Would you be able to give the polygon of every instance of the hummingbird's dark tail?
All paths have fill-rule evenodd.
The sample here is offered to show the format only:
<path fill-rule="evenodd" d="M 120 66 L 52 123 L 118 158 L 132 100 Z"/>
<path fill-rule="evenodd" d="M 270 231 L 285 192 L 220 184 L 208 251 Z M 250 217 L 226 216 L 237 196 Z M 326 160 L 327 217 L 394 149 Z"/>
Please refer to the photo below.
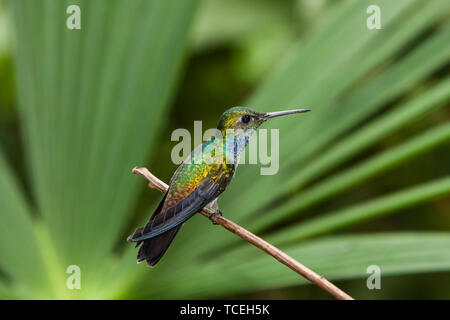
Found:
<path fill-rule="evenodd" d="M 144 240 L 142 245 L 138 252 L 137 261 L 140 262 L 146 260 L 149 266 L 155 266 L 162 257 L 166 251 L 181 227 L 180 225 L 156 237 Z M 141 243 L 139 242 L 137 246 Z M 138 232 L 139 230 L 135 231 Z"/>
<path fill-rule="evenodd" d="M 166 251 L 181 227 L 181 224 L 155 237 L 140 241 L 137 242 L 136 247 L 138 247 L 142 242 L 142 245 L 139 250 L 137 258 L 137 262 L 139 263 L 145 260 L 149 266 L 155 266 L 162 257 Z M 153 214 L 146 226 L 151 225 L 152 219 L 159 213 L 160 213 L 166 198 L 167 194 L 166 193 Z M 127 239 L 132 242 L 133 240 L 141 237 L 144 232 L 145 227 L 140 227 Z"/>

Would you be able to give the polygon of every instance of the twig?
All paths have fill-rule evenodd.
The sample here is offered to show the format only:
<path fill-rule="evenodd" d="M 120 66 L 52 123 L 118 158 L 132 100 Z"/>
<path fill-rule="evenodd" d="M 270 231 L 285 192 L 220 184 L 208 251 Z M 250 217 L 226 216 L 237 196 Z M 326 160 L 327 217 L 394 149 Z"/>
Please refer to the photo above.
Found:
<path fill-rule="evenodd" d="M 215 215 L 210 218 L 216 223 L 274 257 L 276 259 L 310 281 L 340 300 L 354 300 L 351 296 L 346 293 L 327 280 L 282 251 L 259 237 L 233 222 L 220 215 Z M 148 169 L 135 167 L 132 171 L 132 173 L 144 176 L 149 182 L 149 187 L 160 191 L 164 193 L 168 190 L 168 185 L 149 172 Z M 213 211 L 207 208 L 203 208 L 200 212 L 202 215 L 209 218 Z"/>

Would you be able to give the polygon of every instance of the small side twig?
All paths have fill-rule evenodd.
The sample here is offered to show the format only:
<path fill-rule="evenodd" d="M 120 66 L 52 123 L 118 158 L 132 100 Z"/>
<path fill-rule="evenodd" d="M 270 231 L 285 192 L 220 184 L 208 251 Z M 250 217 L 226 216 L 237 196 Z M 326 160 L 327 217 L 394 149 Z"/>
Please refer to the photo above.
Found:
<path fill-rule="evenodd" d="M 343 300 L 354 300 L 352 297 L 321 276 L 302 264 L 279 249 L 249 231 L 220 215 L 215 215 L 210 218 L 216 223 L 269 254 L 282 263 L 305 278 L 332 295 L 338 299 Z M 149 182 L 149 187 L 160 191 L 164 193 L 168 190 L 168 185 L 149 172 L 147 168 L 133 168 L 132 173 L 144 176 Z M 202 215 L 209 218 L 213 211 L 207 208 L 203 208 L 200 212 Z"/>

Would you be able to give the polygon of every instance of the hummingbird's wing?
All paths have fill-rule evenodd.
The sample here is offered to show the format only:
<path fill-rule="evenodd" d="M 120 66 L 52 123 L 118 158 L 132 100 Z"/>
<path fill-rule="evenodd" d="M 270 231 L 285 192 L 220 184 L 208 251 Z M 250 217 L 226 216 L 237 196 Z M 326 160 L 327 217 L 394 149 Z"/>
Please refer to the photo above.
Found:
<path fill-rule="evenodd" d="M 138 242 L 155 237 L 182 224 L 218 196 L 220 185 L 211 178 L 205 178 L 188 196 L 171 207 L 158 213 L 156 211 L 155 213 L 145 227 L 132 235 L 128 240 L 134 242 Z"/>

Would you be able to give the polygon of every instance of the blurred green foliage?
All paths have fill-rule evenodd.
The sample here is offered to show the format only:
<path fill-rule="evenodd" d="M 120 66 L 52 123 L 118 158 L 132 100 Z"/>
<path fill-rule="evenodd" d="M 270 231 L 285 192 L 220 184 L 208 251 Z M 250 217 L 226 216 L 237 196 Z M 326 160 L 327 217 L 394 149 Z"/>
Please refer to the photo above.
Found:
<path fill-rule="evenodd" d="M 259 176 L 259 166 L 240 166 L 235 180 L 219 202 L 225 215 L 281 247 L 305 264 L 335 282 L 357 298 L 450 298 L 450 219 L 449 80 L 450 43 L 449 6 L 446 0 L 359 1 L 267 0 L 211 0 L 207 1 L 113 0 L 17 0 L 0 3 L 0 283 L 1 298 L 272 298 L 293 299 L 330 298 L 271 258 L 200 217 L 193 217 L 184 227 L 166 255 L 154 270 L 135 264 L 136 250 L 125 241 L 127 235 L 149 217 L 162 195 L 148 189 L 144 180 L 129 173 L 133 166 L 144 165 L 167 182 L 176 167 L 169 160 L 172 146 L 170 135 L 174 128 L 193 129 L 193 120 L 203 120 L 203 129 L 214 127 L 220 114 L 231 105 L 247 105 L 264 111 L 296 106 L 314 109 L 307 117 L 280 120 L 269 125 L 280 129 L 280 172 L 274 176 Z M 67 30 L 65 8 L 71 4 L 79 4 L 82 11 L 82 30 Z M 82 290 L 67 290 L 65 269 L 72 264 L 82 267 Z M 378 3 L 382 13 L 382 30 L 366 29 L 366 7 Z M 366 289 L 367 265 L 378 264 L 382 271 L 382 290 Z"/>

